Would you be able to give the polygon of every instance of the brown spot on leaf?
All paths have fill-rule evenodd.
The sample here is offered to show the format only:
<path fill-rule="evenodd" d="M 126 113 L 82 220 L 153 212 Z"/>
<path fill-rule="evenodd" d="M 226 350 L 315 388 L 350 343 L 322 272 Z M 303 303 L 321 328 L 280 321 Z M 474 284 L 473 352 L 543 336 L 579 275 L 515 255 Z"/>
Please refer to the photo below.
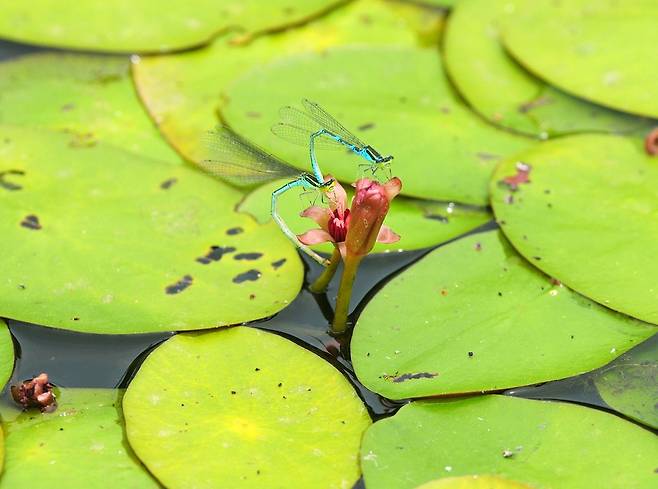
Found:
<path fill-rule="evenodd" d="M 224 254 L 232 253 L 237 249 L 234 247 L 229 247 L 211 246 L 209 251 L 204 256 L 196 258 L 196 261 L 200 263 L 205 265 L 209 264 L 214 261 L 216 262 L 220 260 Z"/>
<path fill-rule="evenodd" d="M 11 169 L 13 170 L 8 170 L 0 172 L 0 188 L 10 191 L 17 191 L 23 188 L 21 185 L 7 181 L 5 177 L 12 175 L 21 175 L 19 176 L 25 175 L 25 172 L 21 170 L 17 170 Z"/>
<path fill-rule="evenodd" d="M 274 269 L 278 269 L 279 268 L 284 264 L 285 264 L 287 260 L 286 258 L 282 258 L 282 259 L 276 261 L 271 263 L 271 264 Z"/>
<path fill-rule="evenodd" d="M 231 280 L 235 283 L 241 283 L 247 281 L 255 281 L 260 278 L 262 274 L 259 270 L 251 269 L 246 272 L 239 274 Z"/>
<path fill-rule="evenodd" d="M 191 285 L 193 281 L 193 277 L 189 275 L 185 275 L 185 276 L 175 283 L 166 287 L 165 290 L 166 294 L 172 295 L 177 294 L 185 290 Z"/>
<path fill-rule="evenodd" d="M 33 230 L 38 230 L 42 229 L 42 227 L 39 221 L 39 218 L 35 215 L 28 215 L 21 221 L 20 225 L 26 228 Z"/>
<path fill-rule="evenodd" d="M 385 375 L 383 376 L 385 380 L 389 380 L 395 383 L 399 383 L 404 382 L 409 380 L 413 380 L 427 378 L 433 378 L 439 375 L 435 372 L 419 372 L 417 373 L 408 373 L 397 375 Z"/>
<path fill-rule="evenodd" d="M 239 253 L 235 255 L 234 254 L 234 259 L 237 260 L 244 260 L 251 261 L 256 260 L 263 256 L 263 253 L 257 252 L 254 252 L 250 253 Z"/>
<path fill-rule="evenodd" d="M 440 292 L 441 295 L 445 297 L 446 296 L 448 295 L 448 290 L 446 289 L 442 289 Z"/>
<path fill-rule="evenodd" d="M 228 235 L 236 235 L 240 234 L 244 231 L 243 228 L 239 227 L 235 227 L 227 230 L 226 233 Z"/>
<path fill-rule="evenodd" d="M 375 127 L 375 123 L 373 122 L 369 122 L 358 126 L 357 130 L 364 131 L 369 130 Z"/>
<path fill-rule="evenodd" d="M 171 178 L 164 181 L 160 184 L 160 188 L 165 189 L 165 190 L 170 188 L 171 187 L 178 181 L 177 178 Z"/>

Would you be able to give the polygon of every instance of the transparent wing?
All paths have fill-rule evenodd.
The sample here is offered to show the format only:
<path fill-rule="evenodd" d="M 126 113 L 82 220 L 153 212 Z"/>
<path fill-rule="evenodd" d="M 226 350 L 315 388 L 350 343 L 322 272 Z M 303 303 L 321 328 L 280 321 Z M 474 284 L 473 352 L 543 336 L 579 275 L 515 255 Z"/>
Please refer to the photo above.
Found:
<path fill-rule="evenodd" d="M 229 129 L 223 126 L 218 126 L 214 131 L 210 131 L 202 137 L 202 144 L 205 151 L 205 157 L 199 164 L 204 170 L 235 185 L 244 186 L 262 183 L 280 178 L 298 177 L 301 172 L 239 136 Z"/>
<path fill-rule="evenodd" d="M 272 133 L 284 140 L 297 145 L 308 147 L 310 142 L 310 135 L 317 131 L 308 129 L 285 123 L 278 123 L 271 127 Z M 345 146 L 333 139 L 326 137 L 315 138 L 315 148 L 336 150 L 337 149 L 345 149 Z"/>
<path fill-rule="evenodd" d="M 362 141 L 348 130 L 340 123 L 329 114 L 316 103 L 304 98 L 302 102 L 307 112 L 314 121 L 320 126 L 339 136 L 347 142 L 361 148 L 366 146 Z"/>

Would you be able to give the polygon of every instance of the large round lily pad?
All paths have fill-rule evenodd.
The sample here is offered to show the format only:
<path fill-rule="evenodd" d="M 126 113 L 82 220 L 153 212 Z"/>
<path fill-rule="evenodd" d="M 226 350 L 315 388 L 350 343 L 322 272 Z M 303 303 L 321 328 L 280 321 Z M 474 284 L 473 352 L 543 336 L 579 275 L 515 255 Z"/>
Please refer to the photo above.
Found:
<path fill-rule="evenodd" d="M 530 400 L 500 396 L 483 396 L 466 399 L 435 402 L 414 402 L 404 407 L 393 417 L 375 423 L 365 434 L 361 450 L 362 469 L 368 489 L 410 489 L 436 478 L 483 474 L 500 476 L 538 488 L 580 489 L 587 488 L 626 489 L 647 489 L 655 487 L 658 446 L 655 435 L 614 415 L 572 404 Z"/>
<path fill-rule="evenodd" d="M 592 374 L 595 384 L 602 399 L 612 408 L 642 423 L 652 427 L 658 430 L 658 335 L 628 352 L 609 365 Z"/>
<path fill-rule="evenodd" d="M 603 365 L 656 332 L 655 327 L 609 310 L 553 282 L 534 268 L 514 251 L 499 231 L 491 231 L 464 238 L 436 250 L 386 284 L 367 305 L 357 322 L 352 342 L 352 358 L 358 379 L 371 390 L 393 399 L 457 393 L 494 390 L 562 378 L 591 370 Z"/>
<path fill-rule="evenodd" d="M 133 68 L 133 77 L 142 101 L 167 140 L 190 161 L 200 161 L 206 153 L 199 147 L 199 135 L 216 125 L 218 121 L 216 112 L 222 90 L 234 79 L 254 67 L 286 55 L 308 52 L 321 56 L 322 51 L 332 46 L 350 44 L 414 45 L 428 31 L 433 35 L 440 23 L 443 15 L 395 2 L 386 2 L 379 0 L 365 0 L 351 3 L 305 25 L 271 36 L 259 36 L 247 45 L 234 45 L 219 39 L 204 49 L 169 55 L 149 56 L 136 59 Z"/>
<path fill-rule="evenodd" d="M 105 141 L 150 158 L 177 164 L 181 159 L 163 139 L 141 105 L 135 93 L 129 71 L 129 61 L 122 57 L 82 55 L 49 52 L 23 56 L 0 64 L 0 123 L 53 129 L 69 133 L 74 143 L 81 146 L 94 144 L 98 141 Z"/>
<path fill-rule="evenodd" d="M 3 279 L 0 283 L 0 316 L 86 332 L 123 333 L 194 329 L 221 326 L 269 316 L 281 309 L 297 295 L 302 281 L 302 265 L 293 247 L 274 224 L 260 226 L 250 217 L 232 210 L 242 195 L 220 182 L 184 165 L 160 165 L 102 143 L 89 147 L 71 144 L 70 135 L 2 126 L 0 132 L 0 230 L 2 235 Z"/>
<path fill-rule="evenodd" d="M 393 171 L 403 182 L 402 193 L 409 196 L 482 205 L 488 201 L 487 182 L 494 166 L 505 155 L 510 156 L 534 143 L 531 139 L 514 135 L 487 124 L 465 107 L 455 96 L 443 71 L 439 54 L 435 49 L 369 47 L 365 48 L 340 48 L 327 50 L 323 56 L 305 55 L 292 56 L 253 70 L 239 79 L 226 91 L 228 101 L 222 106 L 221 115 L 240 134 L 277 154 L 301 169 L 309 169 L 308 147 L 294 145 L 276 137 L 269 128 L 278 121 L 278 108 L 289 105 L 300 106 L 300 97 L 306 97 L 318 103 L 368 144 L 372 144 L 381 154 L 394 154 Z M 359 173 L 360 158 L 345 151 L 320 151 L 318 156 L 322 169 L 341 180 L 352 182 Z"/>
<path fill-rule="evenodd" d="M 399 197 L 392 201 L 385 223 L 400 235 L 400 241 L 390 244 L 375 244 L 374 252 L 421 249 L 441 243 L 473 229 L 490 220 L 490 213 L 483 208 L 474 207 Z M 300 234 L 310 229 L 317 228 L 315 222 L 298 214 L 312 203 L 302 197 L 298 198 L 293 191 L 279 199 L 278 211 L 285 221 L 296 234 Z M 274 190 L 287 182 L 276 181 L 260 187 L 249 194 L 240 204 L 239 210 L 250 214 L 263 223 L 271 219 L 270 195 Z M 332 244 L 322 244 L 316 248 L 329 253 L 334 249 Z M 352 189 L 347 187 L 348 199 L 351 203 Z M 326 205 L 316 201 L 316 205 Z"/>
<path fill-rule="evenodd" d="M 76 487 L 95 488 L 118 487 L 139 489 L 160 487 L 125 444 L 119 407 L 120 391 L 105 389 L 90 389 L 62 388 L 57 395 L 58 409 L 52 413 L 42 413 L 34 409 L 22 413 L 17 407 L 2 406 L 3 427 L 6 433 L 5 446 L 5 466 L 0 482 L 0 488 L 10 489 L 34 486 L 36 480 L 52 487 Z"/>
<path fill-rule="evenodd" d="M 0 389 L 3 388 L 11 376 L 14 368 L 14 347 L 12 337 L 6 324 L 1 318 L 0 321 Z"/>
<path fill-rule="evenodd" d="M 548 85 L 524 69 L 505 52 L 500 39 L 500 25 L 507 21 L 516 23 L 514 3 L 507 0 L 461 0 L 450 16 L 444 40 L 444 54 L 447 69 L 460 92 L 474 109 L 493 122 L 515 130 L 544 137 L 573 132 L 595 131 L 614 132 L 624 132 L 646 128 L 650 122 L 637 117 L 608 109 L 571 96 Z"/>
<path fill-rule="evenodd" d="M 230 31 L 250 34 L 280 28 L 300 22 L 340 3 L 338 0 L 271 0 L 264 2 L 257 0 L 191 0 L 184 2 L 174 2 L 165 6 L 151 0 L 114 0 L 110 2 L 63 2 L 55 0 L 35 0 L 29 3 L 14 2 L 3 6 L 3 14 L 0 18 L 0 37 L 14 41 L 55 47 L 110 52 L 162 52 L 192 47 L 207 43 L 217 35 Z"/>
<path fill-rule="evenodd" d="M 504 22 L 503 37 L 506 47 L 524 66 L 556 86 L 583 98 L 624 111 L 658 118 L 658 99 L 655 92 L 658 66 L 655 62 L 658 42 L 658 3 L 652 0 L 573 0 L 558 2 L 552 0 L 516 0 L 514 16 Z"/>
<path fill-rule="evenodd" d="M 498 167 L 492 181 L 492 205 L 503 230 L 516 249 L 536 266 L 575 290 L 611 308 L 652 323 L 658 323 L 658 201 L 656 190 L 658 186 L 658 165 L 655 159 L 646 155 L 641 142 L 621 137 L 598 135 L 579 135 L 543 143 L 519 155 L 520 164 L 511 159 Z"/>
<path fill-rule="evenodd" d="M 449 477 L 428 482 L 417 487 L 416 489 L 533 489 L 531 486 L 495 476 L 482 475 L 482 476 L 475 475 L 471 476 Z"/>
<path fill-rule="evenodd" d="M 137 454 L 155 476 L 168 488 L 208 487 L 255 488 L 351 488 L 359 476 L 358 451 L 363 431 L 370 425 L 370 419 L 363 404 L 346 378 L 326 362 L 312 353 L 276 335 L 244 327 L 238 327 L 210 333 L 178 335 L 164 343 L 147 358 L 129 387 L 123 402 L 129 442 Z"/>

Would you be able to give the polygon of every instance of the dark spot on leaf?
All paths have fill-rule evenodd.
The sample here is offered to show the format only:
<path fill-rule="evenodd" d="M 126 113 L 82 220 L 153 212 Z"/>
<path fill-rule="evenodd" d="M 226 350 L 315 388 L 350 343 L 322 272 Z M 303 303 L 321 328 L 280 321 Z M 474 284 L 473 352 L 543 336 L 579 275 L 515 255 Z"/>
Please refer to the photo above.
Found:
<path fill-rule="evenodd" d="M 67 112 L 72 110 L 75 108 L 75 104 L 71 103 L 67 103 L 61 107 L 61 111 L 63 112 Z"/>
<path fill-rule="evenodd" d="M 170 295 L 177 294 L 188 288 L 193 282 L 193 277 L 189 275 L 185 275 L 185 276 L 175 283 L 166 287 L 165 292 Z"/>
<path fill-rule="evenodd" d="M 541 259 L 541 257 L 537 256 L 533 256 L 532 258 L 537 261 L 540 261 Z"/>
<path fill-rule="evenodd" d="M 236 393 L 236 391 L 232 390 L 231 393 L 233 395 L 237 394 Z"/>
<path fill-rule="evenodd" d="M 23 284 L 18 284 L 18 288 L 22 290 L 25 290 L 26 288 L 27 287 Z"/>
<path fill-rule="evenodd" d="M 475 155 L 480 159 L 485 161 L 498 159 L 501 157 L 498 155 L 486 152 L 479 152 Z"/>
<path fill-rule="evenodd" d="M 443 106 L 441 107 L 440 108 L 440 112 L 444 114 L 449 114 L 451 113 L 451 109 L 448 107 Z"/>
<path fill-rule="evenodd" d="M 439 375 L 438 373 L 428 372 L 420 372 L 418 373 L 409 373 L 398 375 L 393 376 L 389 376 L 385 375 L 384 377 L 386 380 L 390 380 L 395 383 L 399 383 L 404 382 L 409 380 L 413 380 L 427 378 L 433 378 Z"/>
<path fill-rule="evenodd" d="M 375 123 L 373 122 L 369 122 L 364 124 L 363 124 L 357 128 L 358 130 L 363 131 L 369 130 L 375 127 Z"/>
<path fill-rule="evenodd" d="M 525 184 L 530 183 L 529 176 L 532 167 L 529 164 L 521 162 L 517 162 L 516 167 L 516 174 L 511 176 L 506 177 L 502 180 L 499 183 L 509 188 L 510 190 L 515 191 L 517 190 L 520 184 Z"/>
<path fill-rule="evenodd" d="M 204 256 L 196 258 L 196 261 L 200 263 L 205 265 L 209 264 L 214 261 L 219 261 L 223 255 L 234 252 L 237 248 L 229 247 L 211 246 L 209 251 Z"/>
<path fill-rule="evenodd" d="M 514 198 L 513 194 L 509 194 L 505 196 L 504 202 L 509 205 L 513 204 L 514 202 Z"/>
<path fill-rule="evenodd" d="M 25 172 L 20 170 L 8 170 L 6 171 L 0 172 L 0 188 L 10 191 L 17 191 L 23 188 L 21 185 L 7 181 L 5 178 L 10 175 L 21 175 L 21 176 L 25 174 Z"/>
<path fill-rule="evenodd" d="M 20 225 L 26 228 L 34 230 L 38 230 L 42 229 L 42 227 L 37 216 L 35 215 L 28 215 L 21 221 Z"/>
<path fill-rule="evenodd" d="M 254 298 L 256 297 L 255 294 L 250 294 L 249 297 L 250 300 L 256 299 Z"/>
<path fill-rule="evenodd" d="M 482 250 L 482 246 L 480 242 L 476 242 L 474 246 L 475 251 L 480 251 Z"/>
<path fill-rule="evenodd" d="M 262 275 L 260 271 L 253 269 L 251 269 L 234 277 L 232 281 L 235 283 L 241 283 L 247 281 L 255 281 L 259 279 Z"/>
<path fill-rule="evenodd" d="M 444 223 L 448 223 L 449 221 L 448 217 L 438 214 L 426 214 L 423 216 L 427 219 L 434 220 Z"/>
<path fill-rule="evenodd" d="M 468 353 L 468 357 L 472 357 L 474 356 L 474 352 L 470 351 Z"/>
<path fill-rule="evenodd" d="M 498 292 L 498 296 L 501 297 L 502 297 L 503 293 L 502 295 L 502 292 Z"/>
<path fill-rule="evenodd" d="M 287 260 L 286 258 L 282 258 L 282 259 L 276 261 L 271 264 L 274 269 L 277 269 L 283 265 Z"/>
<path fill-rule="evenodd" d="M 171 187 L 177 182 L 177 178 L 171 178 L 169 179 L 164 181 L 160 184 L 160 188 L 165 189 L 165 190 L 170 188 Z"/>
<path fill-rule="evenodd" d="M 448 290 L 446 289 L 442 289 L 440 292 L 442 296 L 447 296 L 448 294 Z"/>
<path fill-rule="evenodd" d="M 253 252 L 251 253 L 241 253 L 234 255 L 234 259 L 237 260 L 244 260 L 251 261 L 256 260 L 263 256 L 263 254 L 258 252 Z"/>
<path fill-rule="evenodd" d="M 278 382 L 278 387 L 282 387 L 283 384 L 280 382 L 279 384 Z"/>
<path fill-rule="evenodd" d="M 535 108 L 543 106 L 550 105 L 554 100 L 549 97 L 543 96 L 523 104 L 519 106 L 518 110 L 522 113 L 527 113 L 531 110 Z"/>
<path fill-rule="evenodd" d="M 551 193 L 550 189 L 545 189 L 544 192 L 545 194 L 549 194 Z"/>
<path fill-rule="evenodd" d="M 73 321 L 78 321 L 81 319 L 78 317 L 73 317 L 73 319 L 72 317 Z"/>
<path fill-rule="evenodd" d="M 246 111 L 246 116 L 250 118 L 260 118 L 262 114 L 258 112 L 252 111 L 248 111 L 247 113 Z"/>
<path fill-rule="evenodd" d="M 226 233 L 228 235 L 237 235 L 243 232 L 244 231 L 243 228 L 239 227 L 235 227 L 227 230 Z"/>
<path fill-rule="evenodd" d="M 260 371 L 260 368 L 256 367 L 254 370 L 257 372 Z"/>

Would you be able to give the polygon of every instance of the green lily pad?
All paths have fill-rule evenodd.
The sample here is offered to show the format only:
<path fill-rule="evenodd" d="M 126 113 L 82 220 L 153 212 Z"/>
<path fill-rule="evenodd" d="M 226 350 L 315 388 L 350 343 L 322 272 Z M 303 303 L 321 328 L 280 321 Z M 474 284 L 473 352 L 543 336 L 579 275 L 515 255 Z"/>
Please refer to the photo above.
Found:
<path fill-rule="evenodd" d="M 66 134 L 6 126 L 0 127 L 0 231 L 3 237 L 3 279 L 0 283 L 0 315 L 28 322 L 86 332 L 128 333 L 209 328 L 266 317 L 282 309 L 300 291 L 303 269 L 295 249 L 274 224 L 260 226 L 250 217 L 233 211 L 242 194 L 220 182 L 184 165 L 160 165 L 102 143 L 89 147 L 74 145 Z"/>
<path fill-rule="evenodd" d="M 392 201 L 385 223 L 402 237 L 396 244 L 375 244 L 374 252 L 421 249 L 441 243 L 467 232 L 490 220 L 490 214 L 486 209 L 452 204 L 398 197 Z M 278 212 L 296 235 L 318 226 L 311 219 L 300 217 L 299 213 L 313 203 L 296 197 L 293 191 L 279 199 Z M 286 181 L 276 181 L 260 187 L 249 194 L 241 203 L 238 209 L 253 216 L 261 223 L 268 222 L 271 218 L 270 196 L 272 191 L 286 183 Z M 332 244 L 323 244 L 314 248 L 329 253 L 334 249 Z M 353 192 L 351 188 L 346 188 L 350 202 Z"/>
<path fill-rule="evenodd" d="M 628 489 L 647 489 L 655 487 L 658 450 L 655 435 L 614 415 L 572 404 L 531 400 L 502 396 L 482 396 L 465 399 L 430 402 L 414 402 L 404 407 L 394 416 L 376 423 L 366 431 L 361 448 L 361 460 L 366 486 L 370 489 L 394 488 L 399 489 L 414 488 L 420 484 L 437 478 L 479 474 L 496 475 L 540 488 L 580 489 L 587 488 Z"/>
<path fill-rule="evenodd" d="M 488 200 L 487 182 L 496 163 L 505 155 L 509 156 L 533 144 L 533 140 L 496 129 L 475 115 L 456 98 L 442 69 L 440 57 L 435 49 L 370 47 L 328 49 L 323 56 L 298 54 L 255 69 L 234 82 L 226 91 L 227 101 L 221 110 L 222 116 L 237 132 L 302 169 L 309 169 L 308 148 L 293 145 L 276 137 L 269 129 L 277 121 L 279 107 L 299 104 L 302 96 L 317 102 L 360 137 L 384 154 L 394 154 L 393 171 L 403 182 L 402 193 L 409 196 L 479 205 L 485 205 Z M 358 165 L 364 162 L 355 155 L 340 151 L 329 152 L 320 150 L 318 156 L 322 169 L 343 181 L 352 182 L 359 173 Z M 253 118 L 254 112 L 262 116 Z"/>
<path fill-rule="evenodd" d="M 0 123 L 51 129 L 67 132 L 76 138 L 79 145 L 92 145 L 99 141 L 105 141 L 150 158 L 173 163 L 180 163 L 181 159 L 161 137 L 141 105 L 135 93 L 129 71 L 129 61 L 122 57 L 82 55 L 49 52 L 26 55 L 0 64 Z"/>
<path fill-rule="evenodd" d="M 137 454 L 155 476 L 168 488 L 209 487 L 254 488 L 350 488 L 359 477 L 358 451 L 363 431 L 370 425 L 370 419 L 364 406 L 346 378 L 326 362 L 312 353 L 279 336 L 246 327 L 237 327 L 210 333 L 177 335 L 160 346 L 147 358 L 129 387 L 123 402 L 129 442 Z"/>
<path fill-rule="evenodd" d="M 489 391 L 561 378 L 585 372 L 603 365 L 656 332 L 655 327 L 609 310 L 551 281 L 519 256 L 497 230 L 470 236 L 437 249 L 386 284 L 367 305 L 356 324 L 351 347 L 355 373 L 365 386 L 386 397 L 396 399 L 481 391 Z"/>
<path fill-rule="evenodd" d="M 655 429 L 658 429 L 658 342 L 658 337 L 631 350 L 616 360 L 608 366 L 601 369 L 592 375 L 595 384 L 602 399 L 613 409 Z"/>
<path fill-rule="evenodd" d="M 194 47 L 207 43 L 219 34 L 234 31 L 249 34 L 277 29 L 301 22 L 341 3 L 337 0 L 306 0 L 302 2 L 291 0 L 271 0 L 267 2 L 256 0 L 193 0 L 173 3 L 164 8 L 160 3 L 149 0 L 115 0 L 111 3 L 97 2 L 70 3 L 53 0 L 35 0 L 28 5 L 21 2 L 3 5 L 3 14 L 0 18 L 0 37 L 14 41 L 63 48 L 109 52 L 163 52 Z"/>
<path fill-rule="evenodd" d="M 515 0 L 515 14 L 503 24 L 503 38 L 505 45 L 512 55 L 531 71 L 552 84 L 574 95 L 620 110 L 651 117 L 658 117 L 658 100 L 655 95 L 656 80 L 658 76 L 658 65 L 654 63 L 658 41 L 658 3 L 652 0 L 572 0 L 564 2 L 549 0 Z"/>
<path fill-rule="evenodd" d="M 0 388 L 4 387 L 12 374 L 14 366 L 14 347 L 12 337 L 6 324 L 1 318 L 0 321 Z"/>
<path fill-rule="evenodd" d="M 173 55 L 148 56 L 135 60 L 132 71 L 136 87 L 145 106 L 167 140 L 188 160 L 198 162 L 204 158 L 205 153 L 199 146 L 199 135 L 216 125 L 218 121 L 216 111 L 220 101 L 220 93 L 230 82 L 250 69 L 280 57 L 296 53 L 311 52 L 318 55 L 331 46 L 353 44 L 415 45 L 422 35 L 433 35 L 443 17 L 439 14 L 394 2 L 384 2 L 380 0 L 366 0 L 352 3 L 303 26 L 270 36 L 259 36 L 248 44 L 237 46 L 218 40 L 205 48 Z"/>
<path fill-rule="evenodd" d="M 74 487 L 97 488 L 113 487 L 138 488 L 158 488 L 158 484 L 149 474 L 126 445 L 122 427 L 123 421 L 119 407 L 121 391 L 106 389 L 61 388 L 57 394 L 58 409 L 52 413 L 41 413 L 37 410 L 22 411 L 16 406 L 2 406 L 3 427 L 6 433 L 5 444 L 5 466 L 0 482 L 0 488 L 32 487 L 37 479 L 53 487 Z"/>
<path fill-rule="evenodd" d="M 524 484 L 494 476 L 483 475 L 483 476 L 474 475 L 472 476 L 449 477 L 428 482 L 417 487 L 416 489 L 532 489 L 532 487 Z"/>
<path fill-rule="evenodd" d="M 492 180 L 492 205 L 503 230 L 516 249 L 537 267 L 582 294 L 611 308 L 652 323 L 658 323 L 658 262 L 655 258 L 658 253 L 658 200 L 655 195 L 658 184 L 658 166 L 655 159 L 647 156 L 640 141 L 620 137 L 601 135 L 579 135 L 543 143 L 519 155 L 520 160 L 530 165 L 528 184 L 512 159 L 498 167 Z M 521 180 L 514 192 L 501 180 L 515 178 Z"/>
<path fill-rule="evenodd" d="M 548 85 L 524 69 L 505 52 L 500 40 L 500 25 L 506 21 L 516 22 L 514 4 L 508 0 L 464 0 L 459 3 L 450 16 L 444 39 L 444 54 L 446 67 L 459 90 L 473 108 L 494 123 L 522 132 L 544 137 L 568 133 L 589 131 L 622 132 L 645 129 L 651 124 L 647 120 L 608 109 L 571 96 Z"/>

